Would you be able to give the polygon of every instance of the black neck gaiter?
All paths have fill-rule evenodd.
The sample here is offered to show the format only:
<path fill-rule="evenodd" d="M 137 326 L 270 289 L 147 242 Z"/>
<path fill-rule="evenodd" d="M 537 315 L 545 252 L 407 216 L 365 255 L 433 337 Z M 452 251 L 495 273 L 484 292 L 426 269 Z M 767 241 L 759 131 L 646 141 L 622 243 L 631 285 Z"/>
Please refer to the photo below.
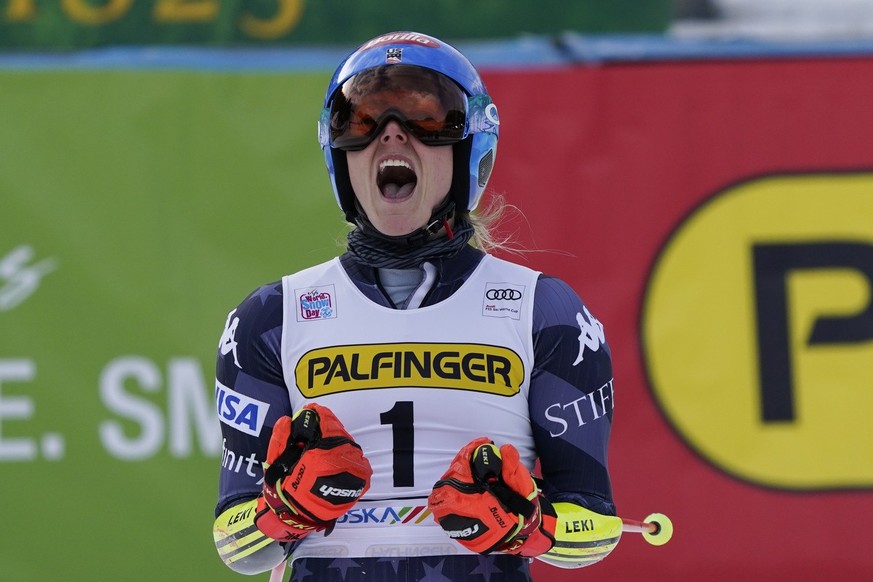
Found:
<path fill-rule="evenodd" d="M 375 268 L 393 268 L 397 269 L 414 268 L 426 261 L 451 257 L 457 254 L 467 244 L 474 234 L 472 225 L 462 218 L 458 217 L 452 230 L 454 237 L 442 236 L 428 241 L 420 246 L 411 246 L 402 242 L 395 242 L 369 235 L 360 228 L 356 228 L 348 234 L 348 251 L 362 263 Z"/>

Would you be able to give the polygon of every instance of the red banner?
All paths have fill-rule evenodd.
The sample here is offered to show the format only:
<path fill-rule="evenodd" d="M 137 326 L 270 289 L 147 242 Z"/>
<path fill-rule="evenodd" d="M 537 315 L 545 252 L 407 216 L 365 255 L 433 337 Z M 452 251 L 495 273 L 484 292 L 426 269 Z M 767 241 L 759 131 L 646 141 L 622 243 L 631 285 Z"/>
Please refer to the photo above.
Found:
<path fill-rule="evenodd" d="M 873 573 L 873 535 L 863 523 L 873 512 L 873 430 L 868 418 L 873 408 L 873 319 L 873 180 L 873 57 L 853 58 L 662 62 L 582 66 L 549 71 L 493 72 L 485 79 L 500 108 L 502 136 L 492 188 L 520 208 L 526 219 L 512 222 L 529 252 L 522 261 L 570 282 L 604 326 L 615 362 L 616 402 L 610 465 L 619 515 L 637 520 L 656 510 L 669 515 L 675 525 L 675 537 L 664 547 L 649 546 L 638 534 L 628 534 L 608 560 L 580 573 L 535 566 L 543 579 L 682 580 L 860 579 Z"/>

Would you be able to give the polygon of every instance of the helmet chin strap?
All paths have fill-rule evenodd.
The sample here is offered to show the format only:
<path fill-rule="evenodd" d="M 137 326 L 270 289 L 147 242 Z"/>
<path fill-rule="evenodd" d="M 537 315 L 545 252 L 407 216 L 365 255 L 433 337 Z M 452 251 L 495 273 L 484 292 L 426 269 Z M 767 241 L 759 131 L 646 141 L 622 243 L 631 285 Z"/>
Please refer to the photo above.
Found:
<path fill-rule="evenodd" d="M 375 227 L 366 215 L 356 197 L 354 202 L 357 213 L 355 217 L 355 223 L 362 232 L 368 236 L 382 240 L 398 246 L 407 246 L 411 248 L 421 247 L 429 241 L 441 237 L 443 229 L 450 240 L 454 237 L 450 223 L 455 214 L 455 203 L 451 200 L 451 196 L 447 195 L 445 199 L 434 209 L 430 218 L 424 226 L 408 234 L 395 236 L 384 234 Z"/>

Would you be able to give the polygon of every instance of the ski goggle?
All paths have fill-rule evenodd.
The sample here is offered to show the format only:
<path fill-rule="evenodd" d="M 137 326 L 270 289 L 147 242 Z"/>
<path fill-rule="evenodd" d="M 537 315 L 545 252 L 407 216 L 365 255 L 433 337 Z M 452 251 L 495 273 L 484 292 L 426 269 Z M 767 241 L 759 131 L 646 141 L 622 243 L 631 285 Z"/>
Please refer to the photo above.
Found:
<path fill-rule="evenodd" d="M 391 119 L 396 120 L 405 131 L 426 145 L 449 145 L 461 141 L 471 133 L 484 130 L 480 115 L 470 115 L 475 112 L 484 113 L 484 107 L 490 106 L 487 122 L 496 127 L 496 111 L 488 98 L 486 104 L 480 103 L 481 98 L 474 98 L 474 107 L 464 91 L 448 77 L 434 71 L 414 65 L 393 64 L 380 66 L 363 71 L 351 77 L 338 88 L 328 108 L 323 111 L 320 123 L 320 143 L 340 150 L 351 151 L 363 149 L 379 135 Z"/>

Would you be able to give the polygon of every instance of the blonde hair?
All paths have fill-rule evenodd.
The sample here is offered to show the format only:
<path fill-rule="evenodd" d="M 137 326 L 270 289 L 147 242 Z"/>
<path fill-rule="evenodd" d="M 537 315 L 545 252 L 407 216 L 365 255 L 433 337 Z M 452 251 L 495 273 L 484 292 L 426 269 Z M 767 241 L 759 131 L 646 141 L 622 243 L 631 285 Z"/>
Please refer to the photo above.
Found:
<path fill-rule="evenodd" d="M 514 242 L 514 232 L 502 233 L 498 236 L 498 227 L 507 217 L 507 212 L 524 217 L 519 208 L 507 202 L 502 194 L 492 193 L 486 206 L 479 206 L 473 211 L 467 214 L 466 218 L 473 228 L 474 234 L 470 241 L 471 245 L 489 254 L 498 251 L 516 254 L 520 254 L 525 251 Z"/>

